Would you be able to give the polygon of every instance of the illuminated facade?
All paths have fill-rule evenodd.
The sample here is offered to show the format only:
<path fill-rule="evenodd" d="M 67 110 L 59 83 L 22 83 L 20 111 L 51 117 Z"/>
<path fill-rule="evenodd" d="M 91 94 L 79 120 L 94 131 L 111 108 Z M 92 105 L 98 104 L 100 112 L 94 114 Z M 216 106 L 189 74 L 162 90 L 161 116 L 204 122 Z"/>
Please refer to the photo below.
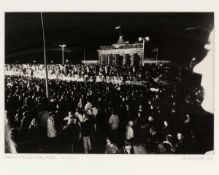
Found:
<path fill-rule="evenodd" d="M 143 61 L 144 53 L 143 54 L 144 48 L 143 43 L 135 43 L 131 44 L 127 41 L 123 41 L 122 37 L 121 35 L 118 41 L 118 42 L 110 46 L 100 46 L 100 49 L 96 51 L 98 51 L 99 63 L 102 65 L 113 65 L 111 64 L 118 65 L 128 65 L 141 66 L 143 65 Z"/>

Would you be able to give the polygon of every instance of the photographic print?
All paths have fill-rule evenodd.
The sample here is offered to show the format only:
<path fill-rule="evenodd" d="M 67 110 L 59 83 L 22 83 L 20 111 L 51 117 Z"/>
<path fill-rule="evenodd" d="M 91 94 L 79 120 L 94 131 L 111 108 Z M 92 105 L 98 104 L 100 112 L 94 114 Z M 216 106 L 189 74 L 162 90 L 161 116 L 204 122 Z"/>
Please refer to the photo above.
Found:
<path fill-rule="evenodd" d="M 5 91 L 5 153 L 36 153 L 40 154 L 49 153 L 72 154 L 212 154 L 214 150 L 214 55 L 214 12 L 182 12 L 178 13 L 156 12 L 151 13 L 145 12 L 35 12 L 5 12 L 5 63 L 4 67 Z"/>

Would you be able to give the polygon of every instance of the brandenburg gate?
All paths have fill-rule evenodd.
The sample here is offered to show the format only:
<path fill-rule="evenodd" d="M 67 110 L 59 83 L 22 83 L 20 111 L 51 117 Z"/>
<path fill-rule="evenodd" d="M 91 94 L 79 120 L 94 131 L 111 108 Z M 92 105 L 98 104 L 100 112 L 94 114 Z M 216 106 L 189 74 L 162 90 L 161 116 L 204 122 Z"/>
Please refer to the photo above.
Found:
<path fill-rule="evenodd" d="M 129 41 L 123 41 L 123 39 L 121 35 L 117 43 L 113 44 L 110 46 L 100 46 L 100 48 L 96 51 L 98 51 L 99 63 L 102 65 L 124 65 L 141 66 L 143 65 L 144 55 L 144 50 L 143 43 L 136 43 L 130 44 Z"/>

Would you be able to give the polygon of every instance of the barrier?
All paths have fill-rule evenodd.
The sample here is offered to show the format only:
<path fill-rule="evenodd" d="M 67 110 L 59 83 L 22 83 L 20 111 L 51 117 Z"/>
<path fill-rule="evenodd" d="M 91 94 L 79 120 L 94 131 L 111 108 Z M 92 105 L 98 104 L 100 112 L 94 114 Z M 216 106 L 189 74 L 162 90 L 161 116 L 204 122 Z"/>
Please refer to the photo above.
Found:
<path fill-rule="evenodd" d="M 66 81 L 84 82 L 94 82 L 98 83 L 102 82 L 115 84 L 124 85 L 122 84 L 131 85 L 137 85 L 141 86 L 145 85 L 146 81 L 125 81 L 124 82 L 123 77 L 109 76 L 94 76 L 90 77 L 88 76 L 84 76 L 74 75 L 70 77 L 71 76 L 67 76 L 67 77 L 62 75 L 56 76 L 58 75 L 53 75 L 49 74 L 48 77 L 48 79 L 54 80 L 55 79 Z M 43 79 L 46 77 L 43 75 L 39 75 L 35 74 L 31 76 L 30 74 L 24 74 L 20 72 L 10 71 L 5 71 L 5 75 L 12 76 L 18 76 L 31 77 Z"/>

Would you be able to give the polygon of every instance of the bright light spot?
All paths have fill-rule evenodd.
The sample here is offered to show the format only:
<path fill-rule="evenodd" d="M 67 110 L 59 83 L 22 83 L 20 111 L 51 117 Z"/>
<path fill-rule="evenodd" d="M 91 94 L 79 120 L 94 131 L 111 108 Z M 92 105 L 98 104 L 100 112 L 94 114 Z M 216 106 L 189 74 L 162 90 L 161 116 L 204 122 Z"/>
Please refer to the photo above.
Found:
<path fill-rule="evenodd" d="M 145 39 L 147 42 L 151 40 L 150 39 L 149 37 L 145 37 Z"/>
<path fill-rule="evenodd" d="M 142 41 L 144 39 L 142 37 L 138 37 L 138 41 Z"/>

